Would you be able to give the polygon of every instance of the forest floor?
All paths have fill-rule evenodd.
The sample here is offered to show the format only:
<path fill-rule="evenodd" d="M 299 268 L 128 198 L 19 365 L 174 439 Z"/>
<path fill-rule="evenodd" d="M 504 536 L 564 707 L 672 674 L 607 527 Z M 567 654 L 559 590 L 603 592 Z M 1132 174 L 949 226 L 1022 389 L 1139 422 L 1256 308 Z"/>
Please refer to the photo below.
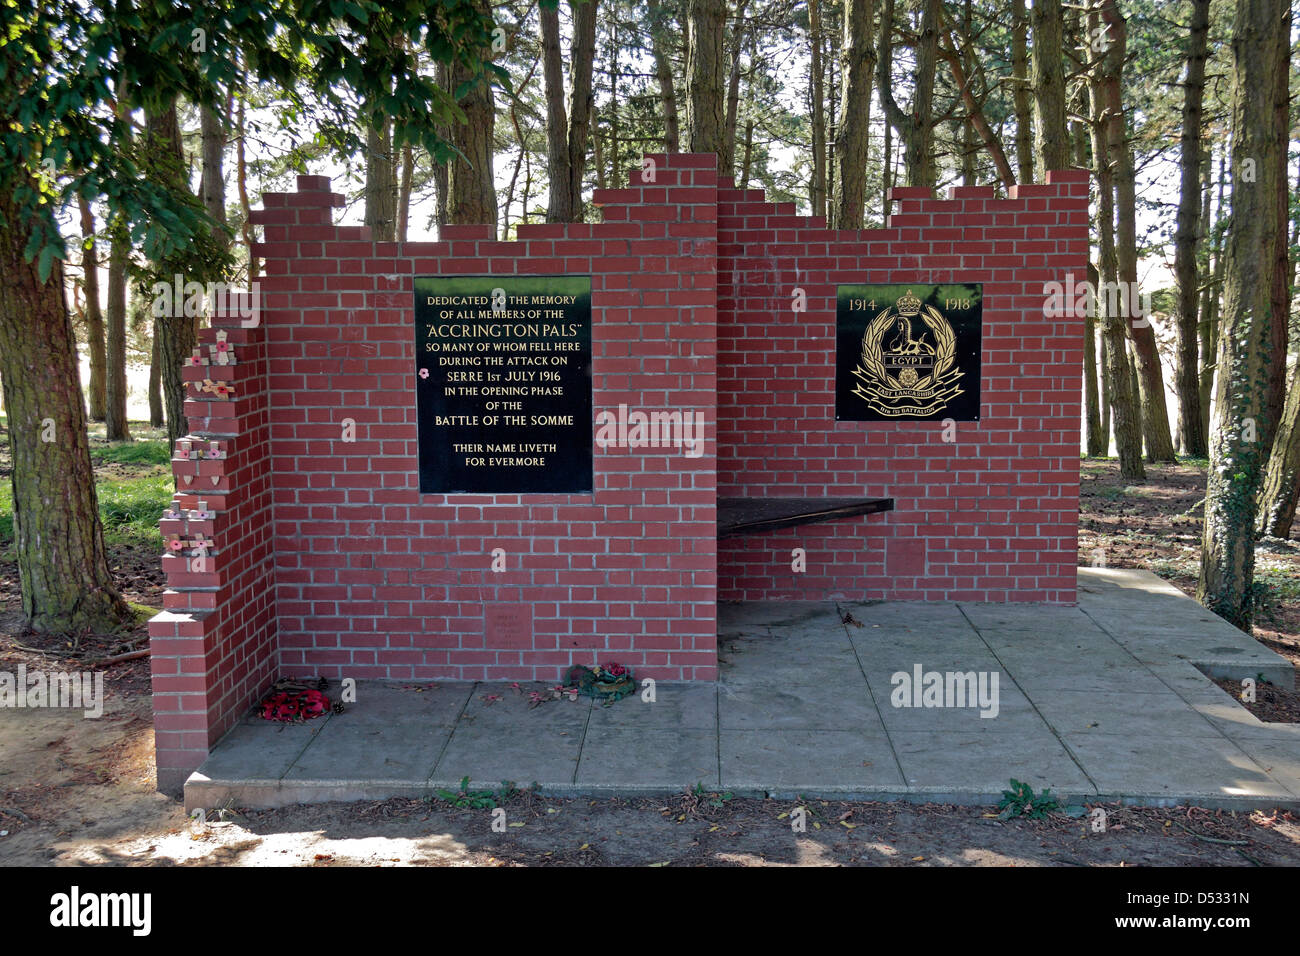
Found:
<path fill-rule="evenodd" d="M 139 659 L 105 667 L 106 712 L 99 720 L 55 708 L 0 710 L 0 864 L 245 865 L 682 865 L 1097 866 L 1130 865 L 1300 865 L 1300 814 L 1106 806 L 1107 832 L 1091 833 L 1090 818 L 998 819 L 991 808 L 805 800 L 807 830 L 796 833 L 791 826 L 793 803 L 690 792 L 667 798 L 606 799 L 558 798 L 526 791 L 486 796 L 475 809 L 463 798 L 295 806 L 276 810 L 215 810 L 203 824 L 187 820 L 179 801 L 155 792 L 148 659 Z M 1195 590 L 1205 465 L 1149 466 L 1146 482 L 1121 481 L 1114 461 L 1085 461 L 1082 466 L 1080 564 L 1149 568 L 1191 594 Z M 171 495 L 166 446 L 157 432 L 133 422 L 134 445 L 111 445 L 91 436 L 111 564 L 119 585 L 132 602 L 157 609 L 164 586 L 157 522 Z M 90 669 L 94 660 L 142 645 L 143 627 L 129 634 L 51 638 L 24 631 L 13 547 L 8 445 L 0 430 L 0 671 Z M 1266 645 L 1300 663 L 1300 540 L 1260 545 L 1258 636 Z M 1264 719 L 1296 720 L 1300 715 L 1298 695 L 1266 686 L 1252 707 Z M 506 810 L 506 832 L 493 832 L 487 802 Z"/>

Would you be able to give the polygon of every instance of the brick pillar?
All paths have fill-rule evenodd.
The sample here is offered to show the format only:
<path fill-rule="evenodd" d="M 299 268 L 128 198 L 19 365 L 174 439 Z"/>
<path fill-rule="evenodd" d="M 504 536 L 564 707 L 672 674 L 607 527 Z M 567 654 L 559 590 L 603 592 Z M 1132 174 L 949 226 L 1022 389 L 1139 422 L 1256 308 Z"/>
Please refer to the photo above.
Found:
<path fill-rule="evenodd" d="M 160 525 L 167 550 L 162 560 L 168 583 L 162 612 L 149 621 L 159 790 L 175 793 L 205 758 L 212 744 L 232 726 L 272 678 L 276 663 L 271 551 L 269 545 L 270 490 L 265 347 L 256 291 L 235 296 L 200 334 L 200 344 L 183 369 L 186 391 L 185 411 L 192 433 L 177 441 L 172 460 L 178 491 Z"/>

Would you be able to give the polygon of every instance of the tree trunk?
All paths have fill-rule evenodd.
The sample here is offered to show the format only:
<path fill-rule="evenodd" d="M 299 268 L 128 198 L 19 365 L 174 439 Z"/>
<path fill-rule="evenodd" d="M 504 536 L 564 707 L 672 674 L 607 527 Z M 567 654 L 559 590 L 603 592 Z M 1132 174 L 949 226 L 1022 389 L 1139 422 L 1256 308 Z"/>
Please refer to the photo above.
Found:
<path fill-rule="evenodd" d="M 1175 234 L 1175 273 L 1178 285 L 1176 389 L 1179 403 L 1179 434 L 1184 453 L 1197 458 L 1207 457 L 1208 444 L 1201 409 L 1198 358 L 1198 291 L 1197 244 L 1200 236 L 1202 139 L 1201 132 L 1210 0 L 1192 0 L 1189 44 L 1183 106 L 1180 158 L 1181 170 L 1180 196 Z"/>
<path fill-rule="evenodd" d="M 1290 537 L 1300 493 L 1300 360 L 1293 370 L 1283 415 L 1276 433 L 1260 496 L 1259 517 L 1259 532 L 1264 535 L 1282 538 Z"/>
<path fill-rule="evenodd" d="M 1032 48 L 1031 63 L 1033 75 L 1034 127 L 1035 152 L 1038 158 L 1039 182 L 1046 182 L 1046 171 L 1069 168 L 1070 146 L 1066 123 L 1066 97 L 1063 49 L 1063 11 L 1061 0 L 1034 0 L 1032 16 Z"/>
<path fill-rule="evenodd" d="M 409 229 L 410 207 L 415 162 L 413 145 L 409 142 L 403 146 L 402 155 L 401 175 L 398 194 L 397 225 L 397 240 L 403 242 L 408 241 Z M 521 154 L 527 152 L 521 140 Z"/>
<path fill-rule="evenodd" d="M 1088 457 L 1104 457 L 1108 451 L 1108 434 L 1102 430 L 1098 376 L 1097 348 L 1098 344 L 1095 313 L 1091 309 L 1084 317 L 1084 337 L 1085 341 L 1084 358 L 1086 450 Z M 1099 288 L 1099 272 L 1093 264 L 1089 261 L 1087 278 L 1093 289 Z"/>
<path fill-rule="evenodd" d="M 1269 353 L 1272 321 L 1272 275 L 1275 267 L 1277 154 L 1280 139 L 1273 97 L 1278 44 L 1289 42 L 1284 32 L 1285 0 L 1237 0 L 1232 39 L 1233 223 L 1227 246 L 1223 318 L 1219 347 L 1214 426 L 1211 440 L 1198 601 L 1239 628 L 1249 629 L 1253 618 L 1255 533 L 1258 498 L 1265 463 L 1256 431 L 1263 416 L 1267 414 Z M 1255 182 L 1246 182 L 1242 174 L 1247 161 L 1255 164 Z"/>
<path fill-rule="evenodd" d="M 1012 88 L 1016 127 L 1015 144 L 1019 182 L 1032 183 L 1034 178 L 1034 136 L 1032 119 L 1033 99 L 1029 79 L 1027 44 L 1028 16 L 1025 5 L 1026 0 L 1013 0 L 1012 17 Z"/>
<path fill-rule="evenodd" d="M 40 281 L 36 264 L 25 259 L 26 236 L 18 210 L 7 194 L 0 193 L 0 260 L 4 281 L 0 283 L 0 379 L 9 428 L 14 525 L 14 549 L 22 595 L 22 611 L 33 630 L 56 633 L 108 632 L 132 620 L 132 612 L 116 591 L 109 568 L 98 511 L 94 474 L 89 454 L 75 338 L 65 302 L 62 263 L 56 259 L 47 281 Z"/>
<path fill-rule="evenodd" d="M 810 200 L 812 216 L 817 217 L 826 217 L 827 186 L 825 159 L 826 143 L 824 88 L 823 42 L 818 0 L 808 0 L 810 52 L 810 79 L 812 170 L 810 185 Z"/>
<path fill-rule="evenodd" d="M 1000 142 L 990 126 L 967 78 L 961 55 L 954 42 L 952 50 L 946 50 L 941 45 L 939 53 L 949 64 L 954 84 L 960 91 L 961 100 L 967 114 L 962 122 L 962 167 L 965 184 L 974 185 L 975 152 L 970 137 L 971 133 L 978 133 L 982 144 L 992 160 L 1002 183 L 1008 188 L 1016 183 L 1016 179 Z M 969 26 L 965 29 L 969 35 Z"/>
<path fill-rule="evenodd" d="M 83 284 L 86 298 L 85 315 L 90 370 L 89 389 L 89 418 L 94 421 L 104 421 L 106 416 L 106 347 L 104 318 L 100 300 L 99 263 L 95 239 L 95 221 L 90 203 L 82 196 L 78 200 L 83 241 L 89 245 L 83 246 L 82 261 L 84 276 Z"/>
<path fill-rule="evenodd" d="M 680 150 L 678 111 L 671 59 L 668 48 L 671 33 L 668 14 L 664 11 L 659 0 L 648 0 L 652 49 L 664 118 L 665 130 L 665 151 L 673 154 Z"/>
<path fill-rule="evenodd" d="M 448 215 L 450 187 L 450 164 L 434 161 L 432 163 L 432 178 L 435 188 L 435 222 L 440 227 L 449 222 Z M 445 90 L 452 91 L 449 66 L 439 63 L 435 70 L 436 82 Z M 442 126 L 439 130 L 440 137 L 447 142 L 451 142 L 451 130 L 449 126 Z"/>
<path fill-rule="evenodd" d="M 843 86 L 835 144 L 838 172 L 835 182 L 834 226 L 843 229 L 862 229 L 864 224 L 866 193 L 866 168 L 868 159 L 871 80 L 876 58 L 871 33 L 873 13 L 872 0 L 844 0 L 844 31 L 841 52 L 841 77 Z"/>
<path fill-rule="evenodd" d="M 729 71 L 727 87 L 727 101 L 723 142 L 723 152 L 719 155 L 718 175 L 729 176 L 734 175 L 737 122 L 740 94 L 740 70 L 746 27 L 744 18 L 748 0 L 737 0 L 737 4 L 729 54 Z M 814 5 L 818 0 L 810 0 Z"/>
<path fill-rule="evenodd" d="M 1224 261 L 1224 194 L 1226 178 L 1226 150 L 1220 152 L 1215 207 L 1216 224 L 1210 234 L 1210 244 L 1213 260 L 1210 280 L 1207 284 L 1207 300 L 1200 327 L 1201 338 L 1200 345 L 1201 366 L 1200 381 L 1202 419 L 1207 429 L 1207 443 L 1212 410 L 1211 405 L 1216 369 Z"/>
<path fill-rule="evenodd" d="M 570 200 L 576 221 L 581 221 L 583 208 L 582 189 L 592 119 L 593 97 L 593 71 L 596 42 L 596 28 L 598 0 L 586 0 L 573 6 L 574 37 L 571 53 L 571 83 L 567 147 Z"/>
<path fill-rule="evenodd" d="M 181 371 L 185 357 L 190 356 L 197 341 L 195 318 L 183 315 L 159 317 L 155 327 L 161 371 L 162 385 L 169 441 L 173 443 L 188 433 L 188 424 L 184 412 L 185 385 Z M 144 148 L 149 157 L 148 174 L 158 186 L 179 193 L 189 191 L 184 175 L 184 156 L 175 106 L 165 112 L 147 117 Z"/>
<path fill-rule="evenodd" d="M 1273 77 L 1273 99 L 1279 143 L 1276 152 L 1277 169 L 1275 191 L 1275 259 L 1271 283 L 1271 303 L 1273 320 L 1271 328 L 1266 411 L 1259 425 L 1262 453 L 1268 458 L 1284 409 L 1286 393 L 1291 280 L 1289 253 L 1289 147 L 1290 129 L 1289 110 L 1290 42 L 1278 44 Z M 1292 15 L 1288 4 L 1281 29 L 1283 36 L 1290 38 Z"/>
<path fill-rule="evenodd" d="M 892 64 L 894 0 L 885 0 L 881 18 L 880 45 L 877 61 L 877 88 L 887 120 L 886 144 L 889 145 L 889 125 L 898 130 L 904 146 L 904 159 L 909 185 L 933 188 L 935 180 L 932 152 L 932 112 L 934 77 L 938 48 L 938 0 L 921 0 L 922 12 L 921 29 L 916 51 L 916 80 L 910 109 L 905 113 L 893 96 Z M 886 187 L 886 210 L 888 206 L 888 181 Z M 886 167 L 890 160 L 888 147 L 886 153 Z M 892 183 L 894 176 L 887 174 L 886 179 Z"/>
<path fill-rule="evenodd" d="M 366 145 L 364 225 L 370 228 L 372 240 L 380 241 L 392 241 L 396 239 L 397 199 L 396 171 L 392 145 L 392 123 L 386 118 L 378 127 L 372 126 L 366 130 Z"/>
<path fill-rule="evenodd" d="M 568 139 L 568 120 L 564 99 L 564 84 L 559 11 L 558 5 L 554 7 L 540 6 L 539 11 L 542 41 L 542 52 L 546 113 L 547 141 L 547 170 L 549 186 L 547 221 L 554 223 L 570 222 L 574 220 L 574 210 L 571 203 Z"/>
<path fill-rule="evenodd" d="M 151 347 L 150 366 L 147 389 L 150 420 L 150 425 L 155 428 L 163 425 L 165 421 L 161 384 L 162 380 L 159 344 L 160 338 L 155 320 L 151 336 Z"/>
<path fill-rule="evenodd" d="M 747 189 L 750 182 L 753 145 L 754 121 L 752 117 L 746 117 L 744 143 L 740 173 L 736 183 L 740 189 Z"/>
<path fill-rule="evenodd" d="M 726 15 L 726 0 L 688 0 L 689 22 L 687 69 L 688 126 L 687 131 L 688 148 L 690 152 L 723 154 L 724 149 L 724 31 Z"/>
<path fill-rule="evenodd" d="M 497 221 L 497 202 L 493 172 L 493 158 L 494 94 L 486 76 L 481 76 L 458 103 L 466 117 L 466 123 L 451 123 L 450 140 L 459 153 L 450 164 L 448 183 L 447 222 L 457 224 L 491 224 L 495 232 Z M 450 88 L 453 94 L 472 76 L 462 65 L 455 65 L 450 71 Z M 477 0 L 480 11 L 487 15 L 490 6 L 486 0 Z M 484 60 L 490 59 L 490 51 L 485 49 L 480 52 Z"/>
<path fill-rule="evenodd" d="M 592 77 L 596 36 L 596 0 L 573 4 L 574 35 L 571 47 L 571 86 L 569 108 L 565 108 L 563 66 L 558 8 L 541 8 L 542 54 L 547 120 L 547 162 L 549 185 L 547 222 L 579 222 L 582 218 L 582 184 L 593 102 Z"/>
<path fill-rule="evenodd" d="M 1109 455 L 1112 435 L 1112 417 L 1111 384 L 1115 375 L 1111 369 L 1104 337 L 1104 319 L 1098 324 L 1099 330 L 1098 352 L 1101 420 L 1101 447 L 1104 455 Z M 1138 452 L 1140 461 L 1140 435 L 1138 441 Z"/>
<path fill-rule="evenodd" d="M 1104 0 L 1099 10 L 1107 27 L 1110 44 L 1106 54 L 1106 102 L 1109 132 L 1108 142 L 1110 161 L 1113 166 L 1117 216 L 1116 247 L 1118 281 L 1122 290 L 1121 302 L 1129 335 L 1137 357 L 1142 408 L 1142 425 L 1148 460 L 1152 462 L 1175 462 L 1176 458 L 1171 436 L 1160 357 L 1150 316 L 1142 317 L 1138 309 L 1136 211 L 1136 179 L 1121 90 L 1122 71 L 1126 56 L 1126 24 L 1114 0 Z"/>
<path fill-rule="evenodd" d="M 1142 458 L 1142 424 L 1139 406 L 1133 402 L 1125 340 L 1125 316 L 1111 307 L 1107 296 L 1098 294 L 1095 305 L 1099 315 L 1105 309 L 1103 328 L 1105 391 L 1111 415 L 1122 477 L 1137 480 L 1146 478 Z M 1103 286 L 1113 286 L 1117 275 L 1117 257 L 1115 247 L 1114 190 L 1110 163 L 1105 160 L 1108 152 L 1105 93 L 1106 65 L 1100 61 L 1096 66 L 1096 75 L 1090 86 L 1090 98 L 1093 115 L 1094 152 L 1098 184 L 1098 226 L 1099 264 Z M 1090 33 L 1095 35 L 1099 19 L 1095 11 L 1089 13 Z"/>
<path fill-rule="evenodd" d="M 107 288 L 106 327 L 106 345 L 105 412 L 106 436 L 109 441 L 131 440 L 127 416 L 126 332 L 127 322 L 127 283 L 126 270 L 131 247 L 124 228 L 119 225 L 112 230 Z"/>
<path fill-rule="evenodd" d="M 202 158 L 201 163 L 200 198 L 209 217 L 222 228 L 214 229 L 213 234 L 222 249 L 228 248 L 230 238 L 224 227 L 227 223 L 224 172 L 224 156 L 227 140 L 225 118 L 208 108 L 201 108 L 200 113 Z"/>
<path fill-rule="evenodd" d="M 255 240 L 253 225 L 250 221 L 251 208 L 247 188 L 247 169 L 245 144 L 246 122 L 245 86 L 241 90 L 237 112 L 236 128 L 237 134 L 236 158 L 237 164 L 237 189 L 242 219 L 242 236 L 248 256 L 248 279 L 250 284 L 258 278 L 258 258 L 252 255 L 251 248 Z"/>
<path fill-rule="evenodd" d="M 933 151 L 933 99 L 938 51 L 938 24 L 940 0 L 922 0 L 922 15 L 916 53 L 917 76 L 909 126 L 913 134 L 908 145 L 908 167 L 909 185 L 933 188 L 937 181 Z"/>

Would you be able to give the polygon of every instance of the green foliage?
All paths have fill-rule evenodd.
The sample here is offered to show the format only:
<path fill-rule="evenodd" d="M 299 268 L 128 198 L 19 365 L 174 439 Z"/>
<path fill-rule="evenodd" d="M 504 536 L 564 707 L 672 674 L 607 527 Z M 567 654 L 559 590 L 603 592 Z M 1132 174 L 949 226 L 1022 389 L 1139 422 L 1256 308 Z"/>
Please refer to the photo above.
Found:
<path fill-rule="evenodd" d="M 701 782 L 697 782 L 695 788 L 689 792 L 700 803 L 706 804 L 710 807 L 717 809 L 722 807 L 728 802 L 734 798 L 734 793 L 727 791 L 722 793 L 706 791 Z"/>
<path fill-rule="evenodd" d="M 380 116 L 394 118 L 394 144 L 417 143 L 442 162 L 454 155 L 438 128 L 465 118 L 455 102 L 417 62 L 417 46 L 436 63 L 461 63 L 475 82 L 506 83 L 506 72 L 484 60 L 495 27 L 489 9 L 474 0 L 326 0 L 213 0 L 192 7 L 167 0 L 147 0 L 127 6 L 105 0 L 7 0 L 0 8 L 0 193 L 10 196 L 18 221 L 0 224 L 25 236 L 24 253 L 46 279 L 65 250 L 55 215 L 78 196 L 105 201 L 108 222 L 120 222 L 150 262 L 165 262 L 212 233 L 215 226 L 188 190 L 176 190 L 151 178 L 132 144 L 138 112 L 161 114 L 182 99 L 208 107 L 222 103 L 248 81 L 275 84 L 331 138 L 359 148 L 363 127 Z"/>
<path fill-rule="evenodd" d="M 1050 788 L 1044 788 L 1041 794 L 1036 795 L 1030 785 L 1011 778 L 1010 782 L 1011 788 L 1003 791 L 1003 798 L 998 805 L 1000 812 L 997 819 L 1003 820 L 1021 817 L 1032 819 L 1043 819 L 1052 811 L 1063 809 L 1060 804 L 1050 793 Z"/>
<path fill-rule="evenodd" d="M 440 789 L 436 790 L 437 797 L 459 809 L 492 809 L 505 804 L 513 796 L 519 792 L 513 781 L 503 781 L 499 790 L 480 790 L 472 791 L 468 789 L 469 777 L 465 775 L 460 782 L 459 789 L 455 791 Z"/>

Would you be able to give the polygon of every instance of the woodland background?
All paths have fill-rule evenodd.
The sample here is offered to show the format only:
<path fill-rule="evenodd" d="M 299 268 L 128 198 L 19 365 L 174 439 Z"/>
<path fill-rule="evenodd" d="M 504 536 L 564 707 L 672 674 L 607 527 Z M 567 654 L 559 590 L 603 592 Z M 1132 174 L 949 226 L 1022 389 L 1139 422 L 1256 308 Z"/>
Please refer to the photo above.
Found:
<path fill-rule="evenodd" d="M 1257 609 L 1256 542 L 1291 538 L 1300 477 L 1300 326 L 1293 308 L 1300 229 L 1300 149 L 1293 154 L 1293 12 L 1280 0 L 651 0 L 393 2 L 278 0 L 204 3 L 25 0 L 0 8 L 0 359 L 11 487 L 0 503 L 0 548 L 17 569 L 23 620 L 38 632 L 71 633 L 133 622 L 109 564 L 88 433 L 116 446 L 147 434 L 185 435 L 179 365 L 195 344 L 195 322 L 152 314 L 155 281 L 256 281 L 249 213 L 263 191 L 290 189 L 295 172 L 329 173 L 352 200 L 345 215 L 387 240 L 434 236 L 442 223 L 493 223 L 505 239 L 523 222 L 598 221 L 590 190 L 620 183 L 646 152 L 716 151 L 721 172 L 844 229 L 883 225 L 890 187 L 1041 183 L 1047 170 L 1079 166 L 1093 171 L 1093 252 L 1087 281 L 1141 294 L 1097 299 L 1087 316 L 1081 453 L 1116 460 L 1120 478 L 1141 482 L 1147 469 L 1180 462 L 1204 467 L 1198 599 L 1246 629 Z M 129 369 L 144 368 L 148 422 L 128 417 Z"/>

